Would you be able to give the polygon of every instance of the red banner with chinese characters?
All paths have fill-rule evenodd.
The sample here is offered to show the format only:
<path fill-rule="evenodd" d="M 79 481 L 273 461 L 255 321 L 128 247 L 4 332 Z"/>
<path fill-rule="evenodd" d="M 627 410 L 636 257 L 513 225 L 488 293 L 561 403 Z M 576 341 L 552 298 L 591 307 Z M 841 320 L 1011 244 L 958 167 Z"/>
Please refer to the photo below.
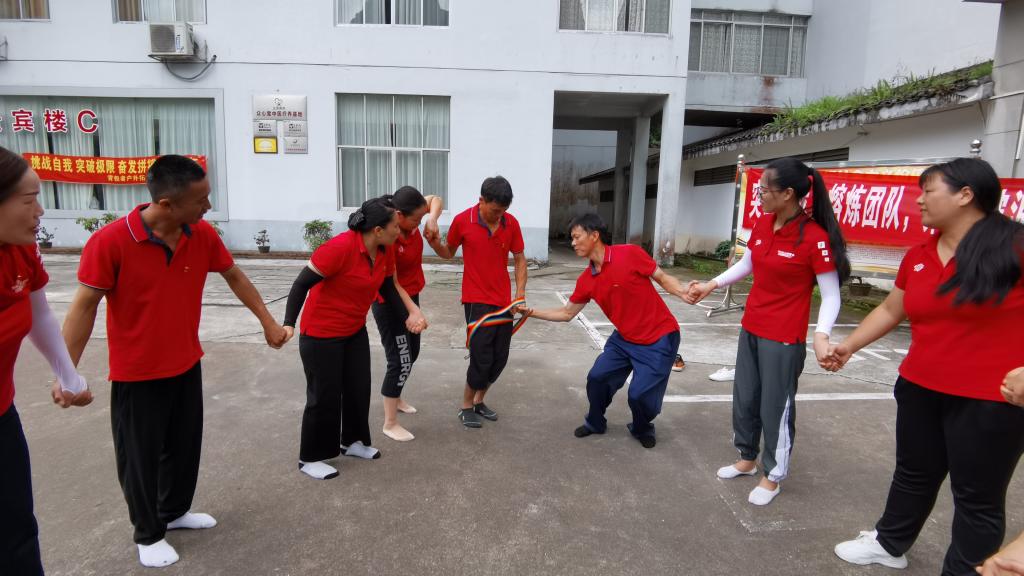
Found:
<path fill-rule="evenodd" d="M 159 156 L 135 157 L 89 157 L 36 153 L 24 153 L 23 156 L 42 181 L 88 184 L 131 185 L 145 184 L 147 170 Z M 206 156 L 196 155 L 186 155 L 207 170 Z"/>

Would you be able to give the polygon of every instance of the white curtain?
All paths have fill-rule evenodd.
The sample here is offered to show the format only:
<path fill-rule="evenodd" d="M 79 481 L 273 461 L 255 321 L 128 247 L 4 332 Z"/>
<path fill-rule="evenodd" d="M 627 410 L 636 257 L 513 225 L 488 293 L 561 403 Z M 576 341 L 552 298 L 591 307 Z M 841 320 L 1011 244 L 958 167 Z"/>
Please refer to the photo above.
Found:
<path fill-rule="evenodd" d="M 761 26 L 754 26 L 736 25 L 732 73 L 748 73 L 757 74 L 759 70 L 761 53 Z"/>
<path fill-rule="evenodd" d="M 366 24 L 379 24 L 390 23 L 385 21 L 386 8 L 385 3 L 391 0 L 366 0 L 365 5 L 363 22 Z"/>
<path fill-rule="evenodd" d="M 646 0 L 644 12 L 645 23 L 644 30 L 648 33 L 668 33 L 669 29 L 670 11 L 670 4 L 671 0 Z"/>
<path fill-rule="evenodd" d="M 366 95 L 366 145 L 371 146 L 392 146 L 391 133 L 391 126 L 393 122 L 393 96 Z"/>
<path fill-rule="evenodd" d="M 418 25 L 422 25 L 422 12 L 421 14 L 423 0 L 394 0 L 396 12 L 395 19 L 395 24 Z"/>
<path fill-rule="evenodd" d="M 142 6 L 140 0 L 117 0 L 116 6 L 117 10 L 116 19 L 121 22 L 134 22 L 143 21 Z"/>
<path fill-rule="evenodd" d="M 703 29 L 700 71 L 721 72 L 728 72 L 730 60 L 731 30 L 731 24 L 703 22 Z"/>
<path fill-rule="evenodd" d="M 563 30 L 585 30 L 584 5 L 585 0 L 560 0 L 559 28 Z"/>
<path fill-rule="evenodd" d="M 807 29 L 803 27 L 793 27 L 793 37 L 791 49 L 789 75 L 795 77 L 802 77 L 804 74 L 804 59 L 805 45 Z"/>
<path fill-rule="evenodd" d="M 619 7 L 616 22 L 616 30 L 621 31 L 625 31 L 638 32 L 642 31 L 642 7 L 643 3 L 642 0 L 618 0 Z"/>
<path fill-rule="evenodd" d="M 450 98 L 444 97 L 423 97 L 424 130 L 424 147 L 429 148 L 449 149 Z"/>
<path fill-rule="evenodd" d="M 765 26 L 764 31 L 764 38 L 761 73 L 765 75 L 776 75 L 785 76 L 788 72 L 788 61 L 790 52 L 789 39 L 790 28 Z"/>
<path fill-rule="evenodd" d="M 338 144 L 345 146 L 360 146 L 365 145 L 364 94 L 339 94 L 337 115 L 338 119 Z"/>
<path fill-rule="evenodd" d="M 174 0 L 143 0 L 144 14 L 146 21 L 161 23 L 175 21 L 175 10 Z"/>
<path fill-rule="evenodd" d="M 95 103 L 88 100 L 72 98 L 46 98 L 44 107 L 63 109 L 68 114 L 69 120 L 67 133 L 58 132 L 52 133 L 53 151 L 56 154 L 91 157 L 95 157 L 95 134 L 86 134 L 78 130 L 76 120 L 78 112 L 86 107 L 96 110 Z M 74 184 L 57 182 L 55 186 L 60 208 L 74 210 L 100 209 L 99 200 L 94 196 L 94 184 Z M 45 131 L 45 126 L 42 122 L 44 110 L 40 109 L 36 129 Z"/>
<path fill-rule="evenodd" d="M 421 151 L 396 151 L 396 176 L 395 189 L 407 185 L 421 189 L 420 173 Z"/>
<path fill-rule="evenodd" d="M 394 192 L 394 188 L 391 181 L 391 172 L 392 150 L 367 150 L 367 198 L 377 197 Z"/>
<path fill-rule="evenodd" d="M 30 152 L 46 154 L 50 152 L 48 145 L 45 128 L 42 123 L 42 112 L 45 106 L 41 97 L 0 96 L 0 112 L 4 117 L 0 125 L 3 129 L 0 133 L 0 146 L 19 154 Z M 33 111 L 33 118 L 35 125 L 35 132 L 24 131 L 13 132 L 10 111 L 22 109 Z M 56 208 L 53 193 L 53 182 L 43 181 L 41 188 L 41 196 L 40 200 L 44 208 L 49 209 Z M 77 128 L 68 128 L 72 130 Z"/>
<path fill-rule="evenodd" d="M 174 0 L 174 7 L 176 20 L 197 23 L 206 23 L 206 0 Z"/>
<path fill-rule="evenodd" d="M 364 0 L 338 0 L 337 24 L 363 24 L 363 12 Z"/>
<path fill-rule="evenodd" d="M 0 19 L 5 19 L 16 20 L 21 18 L 20 0 L 0 0 Z"/>
<path fill-rule="evenodd" d="M 701 23 L 697 22 L 691 22 L 690 27 L 688 65 L 688 70 L 699 70 L 700 62 L 701 32 Z"/>
<path fill-rule="evenodd" d="M 416 96 L 395 96 L 395 127 L 396 135 L 395 146 L 405 148 L 421 148 L 423 144 L 423 129 L 421 117 L 422 107 L 422 97 Z"/>
<path fill-rule="evenodd" d="M 208 178 L 213 190 L 210 200 L 214 210 L 218 209 L 219 197 L 216 158 L 216 134 L 214 116 L 214 104 L 212 100 L 189 99 L 161 100 L 154 101 L 158 123 L 159 154 L 204 155 L 207 159 Z"/>
<path fill-rule="evenodd" d="M 441 197 L 446 206 L 448 202 L 447 196 L 448 184 L 448 152 L 432 151 L 427 150 L 423 152 L 423 181 L 420 190 L 425 195 L 435 195 Z"/>
<path fill-rule="evenodd" d="M 343 147 L 340 151 L 340 161 L 342 196 L 342 207 L 359 207 L 366 197 L 365 150 L 360 148 L 352 149 Z"/>
<path fill-rule="evenodd" d="M 97 131 L 100 141 L 100 156 L 117 157 L 150 156 L 155 155 L 155 132 L 154 128 L 155 110 L 152 101 L 144 99 L 125 99 L 105 98 L 99 100 L 97 113 L 101 124 L 101 129 Z M 120 211 L 132 210 L 136 205 L 150 201 L 150 195 L 145 185 L 103 185 L 103 191 L 106 209 Z"/>
<path fill-rule="evenodd" d="M 589 0 L 587 6 L 586 29 L 594 31 L 612 31 L 615 18 L 615 0 Z"/>
<path fill-rule="evenodd" d="M 423 24 L 426 26 L 449 26 L 449 0 L 423 0 L 424 4 L 423 11 Z"/>

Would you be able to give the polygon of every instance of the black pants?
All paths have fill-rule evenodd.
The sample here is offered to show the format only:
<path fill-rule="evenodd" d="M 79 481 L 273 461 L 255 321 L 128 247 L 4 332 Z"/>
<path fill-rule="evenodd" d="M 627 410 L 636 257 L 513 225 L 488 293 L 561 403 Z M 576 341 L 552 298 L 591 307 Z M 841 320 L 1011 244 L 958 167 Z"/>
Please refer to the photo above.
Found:
<path fill-rule="evenodd" d="M 477 330 L 469 344 L 470 361 L 467 373 L 467 383 L 473 390 L 485 390 L 498 379 L 507 363 L 512 335 L 512 324 L 503 324 L 495 326 L 483 327 Z M 464 303 L 464 310 L 467 323 L 475 321 L 484 315 L 501 309 L 502 307 L 476 303 Z"/>
<path fill-rule="evenodd" d="M 399 398 L 420 350 L 420 335 L 408 332 L 405 326 L 408 313 L 404 308 L 400 311 L 394 306 L 388 303 L 376 303 L 372 304 L 372 312 L 375 319 L 387 359 L 387 368 L 381 390 L 382 395 L 389 398 Z M 411 297 L 418 307 L 419 299 L 416 295 Z"/>
<path fill-rule="evenodd" d="M 1002 402 L 979 400 L 943 394 L 919 386 L 901 377 L 896 383 L 894 392 L 898 407 L 896 430 L 896 468 L 884 512 L 876 526 L 879 542 L 891 555 L 900 556 L 910 549 L 931 512 L 944 479 L 949 475 L 954 502 L 952 541 L 945 557 L 942 574 L 946 576 L 975 575 L 974 567 L 981 564 L 1001 546 L 1005 530 L 1005 501 L 1008 485 L 1024 448 L 1024 409 Z"/>
<path fill-rule="evenodd" d="M 371 443 L 368 419 L 370 402 L 370 357 L 367 331 L 364 327 L 356 333 L 344 338 L 317 338 L 305 335 L 300 335 L 300 352 L 307 383 L 307 399 L 302 421 L 299 459 L 304 462 L 314 462 L 337 457 L 340 453 L 340 444 L 349 445 L 359 440 L 368 447 Z"/>
<path fill-rule="evenodd" d="M 43 574 L 38 537 L 38 526 L 34 515 L 29 452 L 18 413 L 13 405 L 0 417 L 0 497 L 0 574 L 35 576 Z"/>
<path fill-rule="evenodd" d="M 195 492 L 200 462 L 203 427 L 202 366 L 198 361 L 191 369 L 175 377 L 143 381 L 124 382 L 114 381 L 111 388 L 111 421 L 118 477 L 128 507 L 130 519 L 134 527 L 134 542 L 148 546 L 164 538 L 167 524 L 190 510 Z"/>

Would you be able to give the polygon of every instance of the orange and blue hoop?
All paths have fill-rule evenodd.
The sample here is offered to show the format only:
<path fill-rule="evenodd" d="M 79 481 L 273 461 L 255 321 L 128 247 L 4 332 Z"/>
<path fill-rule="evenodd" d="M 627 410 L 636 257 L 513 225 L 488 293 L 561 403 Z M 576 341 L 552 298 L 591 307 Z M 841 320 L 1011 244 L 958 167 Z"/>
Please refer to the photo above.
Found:
<path fill-rule="evenodd" d="M 521 305 L 525 305 L 525 298 L 521 298 L 513 301 L 507 306 L 501 309 L 485 314 L 475 321 L 467 324 L 467 334 L 465 347 L 468 349 L 472 338 L 479 328 L 509 324 L 514 323 L 511 334 L 515 334 L 522 326 L 530 315 L 524 313 L 517 321 L 509 317 L 501 318 L 499 317 L 507 314 L 515 307 Z"/>

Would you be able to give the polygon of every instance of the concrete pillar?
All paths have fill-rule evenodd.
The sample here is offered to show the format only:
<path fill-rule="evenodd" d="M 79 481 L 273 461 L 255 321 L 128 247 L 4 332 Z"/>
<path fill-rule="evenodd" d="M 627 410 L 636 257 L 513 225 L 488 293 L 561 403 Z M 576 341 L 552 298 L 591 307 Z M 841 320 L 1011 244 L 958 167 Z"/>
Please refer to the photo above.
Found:
<path fill-rule="evenodd" d="M 991 163 L 1000 177 L 1024 177 L 1024 88 L 1024 35 L 1019 32 L 1024 29 L 1024 0 L 1007 0 L 1002 4 L 996 44 L 993 73 L 995 94 L 989 103 L 986 119 L 985 134 L 983 138 L 982 157 Z"/>
<path fill-rule="evenodd" d="M 667 96 L 662 113 L 661 146 L 653 240 L 653 256 L 660 266 L 670 266 L 674 264 L 677 218 L 681 179 L 685 103 L 683 93 L 674 93 Z"/>
<path fill-rule="evenodd" d="M 611 228 L 613 243 L 624 243 L 627 237 L 626 232 L 628 208 L 628 182 L 626 178 L 626 170 L 629 164 L 632 147 L 632 131 L 628 129 L 619 129 L 617 133 L 616 150 L 616 161 L 614 179 L 613 222 L 605 223 Z"/>
<path fill-rule="evenodd" d="M 638 245 L 642 243 L 644 224 L 644 210 L 646 190 L 648 150 L 650 137 L 651 116 L 639 116 L 635 121 L 629 192 L 627 236 L 626 242 Z"/>

